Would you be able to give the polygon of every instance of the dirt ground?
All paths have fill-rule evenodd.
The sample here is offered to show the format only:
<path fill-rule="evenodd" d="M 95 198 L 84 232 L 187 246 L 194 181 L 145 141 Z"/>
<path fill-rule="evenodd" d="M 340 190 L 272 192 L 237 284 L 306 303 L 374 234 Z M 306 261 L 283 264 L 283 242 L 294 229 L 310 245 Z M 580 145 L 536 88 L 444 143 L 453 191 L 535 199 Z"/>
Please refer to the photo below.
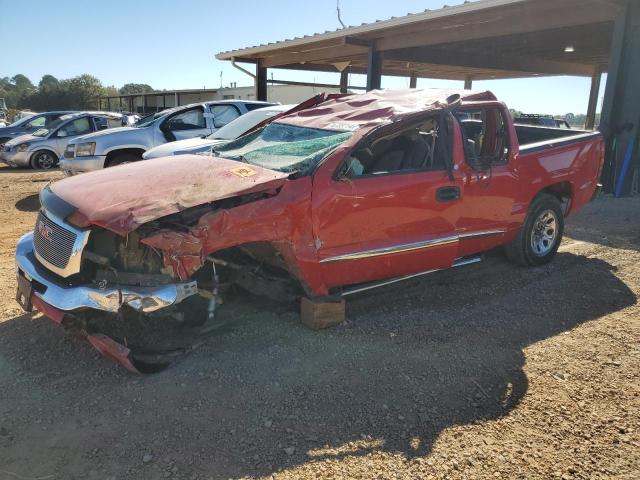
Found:
<path fill-rule="evenodd" d="M 489 254 L 484 263 L 440 273 L 350 299 L 345 325 L 318 333 L 303 328 L 296 313 L 280 314 L 269 306 L 250 301 L 222 306 L 231 323 L 203 347 L 162 373 L 139 378 L 101 357 L 84 342 L 65 336 L 59 327 L 38 315 L 23 314 L 14 300 L 14 247 L 18 238 L 33 227 L 38 206 L 37 191 L 60 173 L 0 169 L 0 456 L 0 479 L 217 479 L 221 478 L 468 479 L 560 479 L 640 478 L 640 249 L 640 197 L 628 199 L 600 198 L 568 222 L 566 239 L 555 261 L 543 268 L 525 269 L 510 265 L 500 253 Z"/>

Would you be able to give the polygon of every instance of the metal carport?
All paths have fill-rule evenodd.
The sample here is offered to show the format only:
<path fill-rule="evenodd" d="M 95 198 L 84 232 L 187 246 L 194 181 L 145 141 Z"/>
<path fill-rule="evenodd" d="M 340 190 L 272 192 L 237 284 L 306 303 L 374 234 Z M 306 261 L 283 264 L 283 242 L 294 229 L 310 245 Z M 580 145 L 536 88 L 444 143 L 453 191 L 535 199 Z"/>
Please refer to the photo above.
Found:
<path fill-rule="evenodd" d="M 631 89 L 631 84 L 640 85 L 640 67 L 639 0 L 480 0 L 459 5 L 272 43 L 216 54 L 217 59 L 256 64 L 256 98 L 266 100 L 267 68 L 339 72 L 341 90 L 347 91 L 348 73 L 367 74 L 367 89 L 380 88 L 382 75 L 410 77 L 410 86 L 415 86 L 417 77 L 463 80 L 466 88 L 471 88 L 473 80 L 480 80 L 565 75 L 591 77 L 591 89 L 587 111 L 587 128 L 594 128 L 601 73 L 609 72 L 600 127 L 609 139 L 607 163 L 603 177 L 608 190 L 613 191 L 621 176 L 626 148 L 637 138 L 640 115 L 639 89 Z M 632 191 L 634 174 L 637 182 L 638 158 L 628 166 L 621 193 Z"/>

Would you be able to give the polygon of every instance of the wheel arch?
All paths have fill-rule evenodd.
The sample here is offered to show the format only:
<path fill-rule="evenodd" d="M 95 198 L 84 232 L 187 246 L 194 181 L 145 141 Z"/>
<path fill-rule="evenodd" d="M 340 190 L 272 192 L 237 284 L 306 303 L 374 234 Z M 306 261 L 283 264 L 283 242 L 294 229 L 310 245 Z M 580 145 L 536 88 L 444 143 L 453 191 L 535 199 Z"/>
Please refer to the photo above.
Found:
<path fill-rule="evenodd" d="M 538 192 L 532 200 L 531 203 L 538 197 L 543 194 L 550 195 L 558 199 L 562 206 L 564 216 L 567 217 L 571 211 L 572 204 L 572 200 L 574 197 L 574 191 L 573 184 L 567 180 L 562 182 L 558 182 L 547 186 Z"/>
<path fill-rule="evenodd" d="M 125 148 L 119 148 L 109 151 L 106 155 L 104 165 L 108 166 L 113 159 L 118 156 L 122 154 L 130 153 L 135 155 L 139 155 L 140 159 L 142 159 L 142 155 L 146 150 L 142 148 L 136 147 L 129 147 Z"/>

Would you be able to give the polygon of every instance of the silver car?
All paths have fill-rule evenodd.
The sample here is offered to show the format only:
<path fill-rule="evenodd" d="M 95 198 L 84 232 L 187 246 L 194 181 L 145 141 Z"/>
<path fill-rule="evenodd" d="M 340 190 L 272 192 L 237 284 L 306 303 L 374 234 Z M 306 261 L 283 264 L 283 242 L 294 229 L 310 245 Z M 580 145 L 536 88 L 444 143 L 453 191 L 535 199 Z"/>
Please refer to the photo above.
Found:
<path fill-rule="evenodd" d="M 208 135 L 249 111 L 274 104 L 265 102 L 238 100 L 219 100 L 187 105 L 171 108 L 143 118 L 132 127 L 126 127 L 85 135 L 69 143 L 59 166 L 65 174 L 70 175 L 96 170 L 142 159 L 142 154 L 153 147 L 169 142 Z"/>
<path fill-rule="evenodd" d="M 62 116 L 45 127 L 39 129 L 30 134 L 26 134 L 6 142 L 0 149 L 0 161 L 14 167 L 29 167 L 41 169 L 50 169 L 58 165 L 59 159 L 64 152 L 68 142 L 82 135 L 98 131 L 121 126 L 123 119 L 122 114 L 107 112 L 81 112 Z"/>
<path fill-rule="evenodd" d="M 52 122 L 58 120 L 61 116 L 72 113 L 77 113 L 72 111 L 53 111 L 49 112 L 41 113 L 28 116 L 28 115 L 15 120 L 14 122 L 4 127 L 0 127 L 0 146 L 10 140 L 26 134 L 32 133 L 42 128 L 48 128 Z"/>

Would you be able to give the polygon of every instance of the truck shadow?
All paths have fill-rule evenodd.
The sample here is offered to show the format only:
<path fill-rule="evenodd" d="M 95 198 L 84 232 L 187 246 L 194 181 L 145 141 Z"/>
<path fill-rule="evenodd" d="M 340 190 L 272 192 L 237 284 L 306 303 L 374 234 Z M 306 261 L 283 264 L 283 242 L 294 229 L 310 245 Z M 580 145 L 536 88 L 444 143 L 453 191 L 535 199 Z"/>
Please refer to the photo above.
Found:
<path fill-rule="evenodd" d="M 613 248 L 640 250 L 640 196 L 621 198 L 617 198 L 607 195 L 599 198 L 588 205 L 574 216 L 569 217 L 567 222 L 566 235 L 574 240 L 597 244 Z"/>
<path fill-rule="evenodd" d="M 382 451 L 400 454 L 407 459 L 428 455 L 436 439 L 445 428 L 503 417 L 516 407 L 528 390 L 523 348 L 636 303 L 636 296 L 616 275 L 614 267 L 602 260 L 562 252 L 549 266 L 533 269 L 514 268 L 499 255 L 490 254 L 487 263 L 439 273 L 349 300 L 346 324 L 327 331 L 311 332 L 300 325 L 296 314 L 277 315 L 259 303 L 233 299 L 219 310 L 232 320 L 233 328 L 163 373 L 139 379 L 100 359 L 89 349 L 70 345 L 54 327 L 25 315 L 0 323 L 4 354 L 13 368 L 27 376 L 40 392 L 25 402 L 38 406 L 38 398 L 45 398 L 55 429 L 73 421 L 75 434 L 58 442 L 57 448 L 75 448 L 79 472 L 97 461 L 114 475 L 136 472 L 131 478 L 157 478 L 167 467 L 159 460 L 139 471 L 140 458 L 133 459 L 129 453 L 144 444 L 158 459 L 168 456 L 181 473 L 214 478 L 267 475 L 291 467 L 325 459 L 335 460 Z M 35 441 L 17 409 L 15 443 Z M 28 449 L 30 462 L 38 464 L 38 448 Z M 78 406 L 71 414 L 61 407 L 71 400 Z M 133 410 L 132 416 L 122 417 L 123 409 Z M 88 458 L 81 452 L 99 450 Z M 8 453 L 19 459 L 12 445 Z M 92 407 L 99 398 L 109 399 Z"/>
<path fill-rule="evenodd" d="M 33 212 L 38 211 L 40 207 L 39 194 L 31 194 L 17 201 L 15 204 L 16 209 L 23 212 Z"/>

